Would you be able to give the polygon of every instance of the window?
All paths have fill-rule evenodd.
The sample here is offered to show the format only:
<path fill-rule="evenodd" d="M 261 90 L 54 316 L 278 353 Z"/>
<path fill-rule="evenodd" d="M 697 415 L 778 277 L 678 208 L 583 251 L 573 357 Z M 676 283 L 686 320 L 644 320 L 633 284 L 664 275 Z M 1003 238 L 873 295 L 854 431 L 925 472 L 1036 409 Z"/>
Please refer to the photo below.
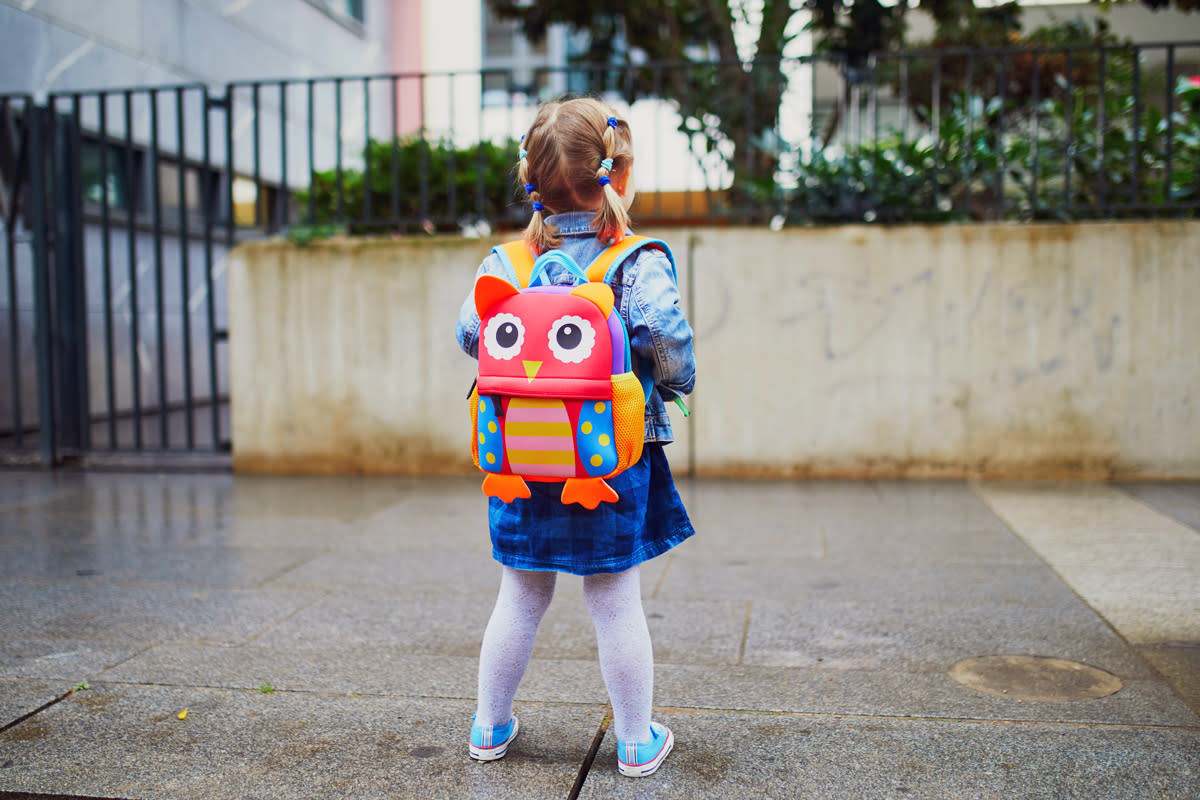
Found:
<path fill-rule="evenodd" d="M 344 14 L 361 23 L 364 22 L 364 0 L 342 0 L 337 4 L 343 7 L 341 9 Z"/>
<path fill-rule="evenodd" d="M 107 202 L 109 209 L 127 209 L 135 202 L 131 184 L 130 157 L 133 161 L 132 168 L 133 185 L 136 185 L 140 171 L 140 151 L 129 152 L 119 144 L 102 148 L 100 141 L 84 140 L 81 156 L 82 187 L 85 202 L 99 206 Z"/>
<path fill-rule="evenodd" d="M 344 20 L 352 20 L 360 24 L 365 22 L 364 9 L 365 0 L 307 0 L 313 5 L 317 6 L 336 18 Z"/>

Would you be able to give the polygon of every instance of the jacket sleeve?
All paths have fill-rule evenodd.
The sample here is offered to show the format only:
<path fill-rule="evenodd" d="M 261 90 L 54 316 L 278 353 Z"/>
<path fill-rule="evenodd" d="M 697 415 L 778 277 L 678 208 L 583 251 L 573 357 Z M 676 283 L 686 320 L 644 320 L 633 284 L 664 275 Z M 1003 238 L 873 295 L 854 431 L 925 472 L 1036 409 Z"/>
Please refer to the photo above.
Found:
<path fill-rule="evenodd" d="M 651 373 L 660 394 L 666 401 L 692 392 L 695 381 L 695 363 L 693 349 L 693 332 L 684 312 L 675 278 L 675 271 L 669 259 L 658 250 L 646 250 L 639 254 L 633 269 L 627 273 L 630 283 L 625 290 L 629 295 L 629 313 L 631 348 L 642 363 L 651 365 Z"/>
<path fill-rule="evenodd" d="M 478 340 L 480 321 L 474 302 L 474 279 L 461 308 L 455 327 L 455 335 L 461 349 L 473 358 L 478 358 Z M 475 280 L 483 274 L 504 274 L 505 268 L 499 258 L 493 253 L 484 260 L 476 271 Z"/>

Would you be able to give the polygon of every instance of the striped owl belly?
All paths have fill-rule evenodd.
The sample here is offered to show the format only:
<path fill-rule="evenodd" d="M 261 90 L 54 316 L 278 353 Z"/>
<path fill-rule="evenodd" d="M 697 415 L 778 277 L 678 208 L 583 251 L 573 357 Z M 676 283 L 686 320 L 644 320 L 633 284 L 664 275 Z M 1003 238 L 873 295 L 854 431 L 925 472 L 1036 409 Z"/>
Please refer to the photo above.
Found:
<path fill-rule="evenodd" d="M 576 474 L 575 442 L 567 410 L 562 400 L 552 400 L 514 397 L 510 399 L 506 413 L 505 446 L 510 468 L 513 473 L 534 476 L 571 478 Z"/>

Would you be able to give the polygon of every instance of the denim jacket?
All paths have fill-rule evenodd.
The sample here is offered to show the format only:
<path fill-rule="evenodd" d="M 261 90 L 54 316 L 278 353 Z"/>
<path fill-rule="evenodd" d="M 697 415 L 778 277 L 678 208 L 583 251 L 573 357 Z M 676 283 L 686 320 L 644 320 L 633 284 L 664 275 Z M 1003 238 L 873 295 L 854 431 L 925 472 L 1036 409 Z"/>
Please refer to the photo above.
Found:
<path fill-rule="evenodd" d="M 693 333 L 682 308 L 671 262 L 660 250 L 645 248 L 625 261 L 614 274 L 610 284 L 615 294 L 615 305 L 629 332 L 634 371 L 640 377 L 651 376 L 655 385 L 646 406 L 645 441 L 664 443 L 674 440 L 665 403 L 692 392 L 695 380 L 695 366 L 692 343 Z M 607 247 L 591 226 L 592 212 L 575 212 L 549 217 L 548 222 L 555 224 L 564 240 L 560 249 L 584 268 Z M 471 291 L 464 302 L 456 326 L 456 338 L 465 352 L 477 359 L 480 321 Z M 515 282 L 511 272 L 495 254 L 490 254 L 479 267 L 476 275 L 493 274 Z M 551 263 L 547 270 L 547 281 L 553 285 L 572 285 L 577 279 L 559 264 Z"/>

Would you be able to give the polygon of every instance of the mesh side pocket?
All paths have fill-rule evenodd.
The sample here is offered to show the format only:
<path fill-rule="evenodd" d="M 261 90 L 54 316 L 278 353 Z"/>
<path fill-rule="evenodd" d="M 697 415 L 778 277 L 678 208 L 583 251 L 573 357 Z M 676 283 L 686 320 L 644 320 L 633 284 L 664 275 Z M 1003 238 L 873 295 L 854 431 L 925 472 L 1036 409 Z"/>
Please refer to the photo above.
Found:
<path fill-rule="evenodd" d="M 622 471 L 640 459 L 644 443 L 645 429 L 645 396 L 641 385 L 634 373 L 629 372 L 613 376 L 613 415 L 616 445 L 618 452 L 618 466 L 612 475 Z"/>

